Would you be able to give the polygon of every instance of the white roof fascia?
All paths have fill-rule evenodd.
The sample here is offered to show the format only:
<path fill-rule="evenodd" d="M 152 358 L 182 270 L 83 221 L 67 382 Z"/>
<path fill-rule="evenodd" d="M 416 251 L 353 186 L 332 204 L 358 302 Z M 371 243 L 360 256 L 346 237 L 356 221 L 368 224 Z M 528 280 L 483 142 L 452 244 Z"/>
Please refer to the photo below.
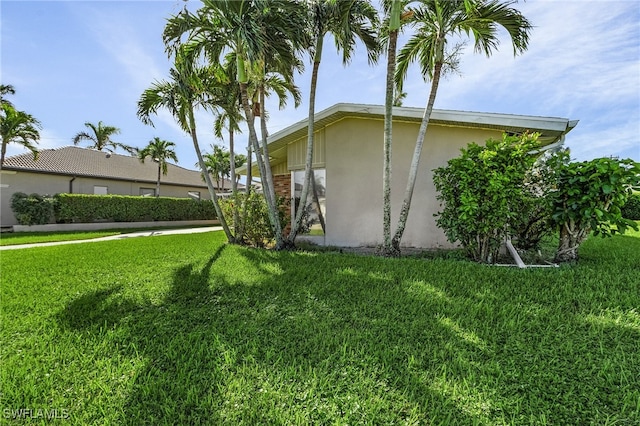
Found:
<path fill-rule="evenodd" d="M 437 121 L 464 123 L 482 127 L 483 125 L 510 128 L 518 128 L 536 130 L 544 130 L 552 132 L 566 133 L 578 124 L 578 120 L 570 121 L 564 118 L 531 116 L 495 113 L 487 113 L 433 109 L 431 119 Z M 362 104 L 338 103 L 316 114 L 315 121 L 319 121 L 332 115 L 340 112 L 344 113 L 377 115 L 384 116 L 384 106 Z M 399 118 L 421 119 L 425 109 L 412 107 L 394 107 L 394 117 Z M 270 142 L 276 141 L 288 135 L 307 127 L 308 120 L 304 119 L 270 136 Z"/>

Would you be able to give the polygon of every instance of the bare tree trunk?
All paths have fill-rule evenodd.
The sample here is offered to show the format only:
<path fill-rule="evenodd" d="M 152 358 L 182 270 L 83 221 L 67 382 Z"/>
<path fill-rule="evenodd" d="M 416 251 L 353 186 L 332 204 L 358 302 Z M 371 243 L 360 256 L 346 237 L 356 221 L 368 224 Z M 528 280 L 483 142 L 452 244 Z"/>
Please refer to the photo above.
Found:
<path fill-rule="evenodd" d="M 581 243 L 588 237 L 590 230 L 589 228 L 582 228 L 572 220 L 569 222 L 565 222 L 560 229 L 560 237 L 559 244 L 554 261 L 559 263 L 562 262 L 578 261 L 578 250 Z"/>
<path fill-rule="evenodd" d="M 273 179 L 269 180 L 270 172 L 270 165 L 267 151 L 261 152 L 253 120 L 253 114 L 248 102 L 247 87 L 247 83 L 240 83 L 242 104 L 246 117 L 249 130 L 249 141 L 252 145 L 256 155 L 256 160 L 260 170 L 264 196 L 267 203 L 267 209 L 273 232 L 276 243 L 275 248 L 278 250 L 284 248 L 284 241 L 275 203 L 275 197 L 273 189 Z M 269 174 L 267 174 L 266 167 L 269 167 Z"/>
<path fill-rule="evenodd" d="M 318 194 L 317 187 L 315 180 L 315 175 L 313 170 L 311 170 L 311 176 L 310 178 L 312 182 L 313 194 L 314 201 L 316 204 L 317 209 L 318 213 L 318 218 L 320 222 L 323 233 L 327 234 L 326 233 L 326 229 L 325 222 L 320 203 Z"/>
<path fill-rule="evenodd" d="M 246 204 L 252 190 L 252 167 L 253 157 L 251 143 L 247 147 L 247 177 L 245 189 L 245 196 L 241 203 L 236 206 L 241 209 L 242 215 L 240 219 L 240 223 L 238 229 L 236 233 L 236 237 L 244 241 L 246 236 L 244 234 L 245 230 L 245 226 L 247 218 L 247 213 Z"/>
<path fill-rule="evenodd" d="M 433 77 L 429 99 L 423 116 L 411 164 L 403 202 L 401 209 L 397 227 L 392 241 L 392 245 L 394 250 L 400 251 L 400 243 L 405 229 L 416 181 L 421 152 L 428 125 L 433 108 L 440 78 L 443 62 L 436 62 Z"/>
<path fill-rule="evenodd" d="M 159 197 L 160 195 L 160 189 L 161 171 L 161 163 L 159 163 L 158 166 L 158 172 L 156 190 L 156 197 Z"/>
<path fill-rule="evenodd" d="M 272 173 L 269 160 L 267 144 L 268 131 L 267 130 L 265 109 L 265 90 L 264 85 L 260 85 L 259 90 L 259 104 L 260 120 L 261 136 L 260 140 L 261 144 L 261 148 L 259 151 L 262 157 L 265 167 L 266 180 L 269 182 L 270 191 L 269 189 L 268 194 L 271 198 L 271 202 L 277 209 L 277 198 L 275 194 L 275 190 Z"/>
<path fill-rule="evenodd" d="M 1 171 L 4 164 L 4 159 L 5 159 L 7 143 L 4 141 L 3 140 L 1 145 L 0 162 L 0 171 Z"/>
<path fill-rule="evenodd" d="M 302 217 L 305 209 L 312 177 L 314 139 L 315 107 L 315 100 L 317 85 L 318 72 L 321 60 L 324 36 L 321 33 L 317 38 L 311 81 L 309 103 L 307 146 L 305 161 L 305 172 L 303 180 L 303 185 L 298 205 L 288 238 L 288 243 L 293 245 L 302 221 Z"/>
<path fill-rule="evenodd" d="M 230 121 L 229 130 L 230 162 L 230 178 L 231 182 L 232 198 L 234 203 L 233 214 L 233 218 L 234 230 L 237 239 L 242 237 L 242 235 L 237 233 L 240 228 L 239 219 L 239 208 L 237 186 L 235 163 L 234 142 L 234 132 Z"/>
<path fill-rule="evenodd" d="M 400 251 L 392 245 L 391 228 L 391 191 L 392 169 L 392 133 L 394 90 L 394 78 L 396 66 L 396 52 L 398 29 L 390 31 L 389 36 L 386 85 L 385 106 L 384 136 L 383 157 L 383 243 L 379 253 L 384 256 L 399 256 Z"/>
<path fill-rule="evenodd" d="M 230 230 L 220 207 L 218 198 L 213 186 L 213 184 L 202 156 L 197 137 L 195 119 L 192 109 L 189 113 L 189 118 L 190 132 L 198 160 L 200 168 L 204 171 L 203 175 L 215 209 L 218 218 L 227 238 L 230 243 L 236 243 L 236 239 Z"/>

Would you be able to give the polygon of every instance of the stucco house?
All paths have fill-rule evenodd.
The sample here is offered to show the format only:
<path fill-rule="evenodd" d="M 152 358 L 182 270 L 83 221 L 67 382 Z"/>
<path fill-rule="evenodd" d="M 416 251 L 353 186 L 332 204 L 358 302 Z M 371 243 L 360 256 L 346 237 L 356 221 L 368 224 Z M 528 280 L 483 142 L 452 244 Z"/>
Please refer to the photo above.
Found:
<path fill-rule="evenodd" d="M 32 153 L 27 153 L 6 158 L 0 177 L 0 224 L 4 227 L 18 224 L 10 207 L 11 195 L 16 192 L 46 194 L 53 195 L 59 193 L 105 194 L 143 196 L 155 196 L 157 173 L 157 163 L 147 161 L 143 164 L 136 157 L 114 154 L 73 146 L 40 151 L 38 159 L 34 161 Z M 161 176 L 160 195 L 168 197 L 210 199 L 209 193 L 199 171 L 191 170 L 168 163 L 168 174 Z M 225 188 L 230 188 L 230 182 L 226 181 Z"/>
<path fill-rule="evenodd" d="M 323 214 L 325 225 L 324 232 L 316 227 L 314 239 L 321 244 L 341 246 L 376 246 L 382 243 L 382 206 L 384 106 L 340 103 L 316 114 L 313 164 L 317 186 L 320 190 L 315 204 Z M 563 144 L 565 135 L 579 122 L 562 118 L 441 110 L 433 110 L 421 157 L 420 167 L 407 226 L 402 242 L 402 246 L 428 248 L 450 246 L 441 230 L 436 226 L 434 215 L 440 208 L 432 180 L 432 170 L 443 165 L 450 159 L 459 155 L 461 149 L 471 142 L 482 143 L 490 138 L 500 139 L 503 133 L 539 132 L 541 141 L 549 148 Z M 269 153 L 277 192 L 288 197 L 296 196 L 302 186 L 307 136 L 307 120 L 303 120 L 269 136 Z M 423 108 L 395 107 L 393 129 L 392 190 L 392 226 L 396 223 L 406 184 L 409 167 L 423 113 Z"/>

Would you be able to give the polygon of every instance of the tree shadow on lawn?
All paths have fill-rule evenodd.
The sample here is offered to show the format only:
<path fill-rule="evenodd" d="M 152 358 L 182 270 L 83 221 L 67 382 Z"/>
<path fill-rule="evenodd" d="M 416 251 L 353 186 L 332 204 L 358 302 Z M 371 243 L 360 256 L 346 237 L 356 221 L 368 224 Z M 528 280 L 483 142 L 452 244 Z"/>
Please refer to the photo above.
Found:
<path fill-rule="evenodd" d="M 600 346 L 632 341 L 640 337 L 632 328 L 622 334 L 613 322 L 590 327 L 579 314 L 565 314 L 563 323 L 551 318 L 556 308 L 544 305 L 557 296 L 540 296 L 540 289 L 517 289 L 506 293 L 500 280 L 517 280 L 517 271 L 504 271 L 484 279 L 476 277 L 484 268 L 478 266 L 414 260 L 393 261 L 335 254 L 277 253 L 222 245 L 200 270 L 191 263 L 175 270 L 170 292 L 160 305 L 143 305 L 110 299 L 119 289 L 102 290 L 73 301 L 60 317 L 69 328 L 91 330 L 106 323 L 116 328 L 119 341 L 113 344 L 128 357 L 140 353 L 147 360 L 132 384 L 119 423 L 142 424 L 291 424 L 362 423 L 467 424 L 526 423 L 544 418 L 564 424 L 590 423 L 594 408 L 609 416 L 622 404 L 614 393 L 603 400 L 575 400 L 611 390 L 610 376 L 599 377 L 593 363 L 604 362 L 597 343 L 591 346 L 584 342 L 598 338 Z M 239 259 L 256 274 L 239 279 L 226 261 Z M 579 393 L 575 386 L 585 386 L 585 380 L 595 380 L 593 393 Z M 542 288 L 549 276 L 538 273 Z M 540 328 L 562 326 L 566 329 L 546 330 Z M 581 356 L 587 362 L 575 364 Z"/>

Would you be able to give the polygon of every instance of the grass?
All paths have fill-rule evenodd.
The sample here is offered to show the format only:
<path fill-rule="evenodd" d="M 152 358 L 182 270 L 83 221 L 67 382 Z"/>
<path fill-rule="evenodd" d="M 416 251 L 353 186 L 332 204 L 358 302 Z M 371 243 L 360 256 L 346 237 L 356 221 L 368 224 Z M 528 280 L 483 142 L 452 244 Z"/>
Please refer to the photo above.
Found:
<path fill-rule="evenodd" d="M 0 246 L 53 242 L 92 239 L 114 235 L 119 235 L 130 230 L 107 230 L 105 231 L 84 231 L 80 232 L 76 231 L 60 232 L 35 232 L 13 233 L 2 233 L 0 236 Z"/>
<path fill-rule="evenodd" d="M 220 232 L 16 250 L 0 253 L 2 322 L 0 422 L 22 416 L 37 422 L 53 412 L 72 424 L 242 424 L 577 425 L 638 425 L 640 417 L 640 233 L 608 239 L 593 238 L 584 243 L 579 264 L 550 269 L 522 270 L 478 265 L 456 259 L 388 259 L 327 252 L 270 252 L 225 245 Z"/>
<path fill-rule="evenodd" d="M 46 232 L 27 232 L 9 233 L 5 232 L 0 234 L 0 246 L 15 245 L 64 241 L 84 240 L 116 235 L 120 235 L 142 231 L 149 231 L 159 229 L 168 229 L 163 227 L 153 227 L 151 228 L 128 228 L 112 229 L 92 231 L 68 231 Z M 171 227 L 169 229 L 178 229 L 186 227 Z M 188 226 L 190 228 L 195 226 Z"/>

